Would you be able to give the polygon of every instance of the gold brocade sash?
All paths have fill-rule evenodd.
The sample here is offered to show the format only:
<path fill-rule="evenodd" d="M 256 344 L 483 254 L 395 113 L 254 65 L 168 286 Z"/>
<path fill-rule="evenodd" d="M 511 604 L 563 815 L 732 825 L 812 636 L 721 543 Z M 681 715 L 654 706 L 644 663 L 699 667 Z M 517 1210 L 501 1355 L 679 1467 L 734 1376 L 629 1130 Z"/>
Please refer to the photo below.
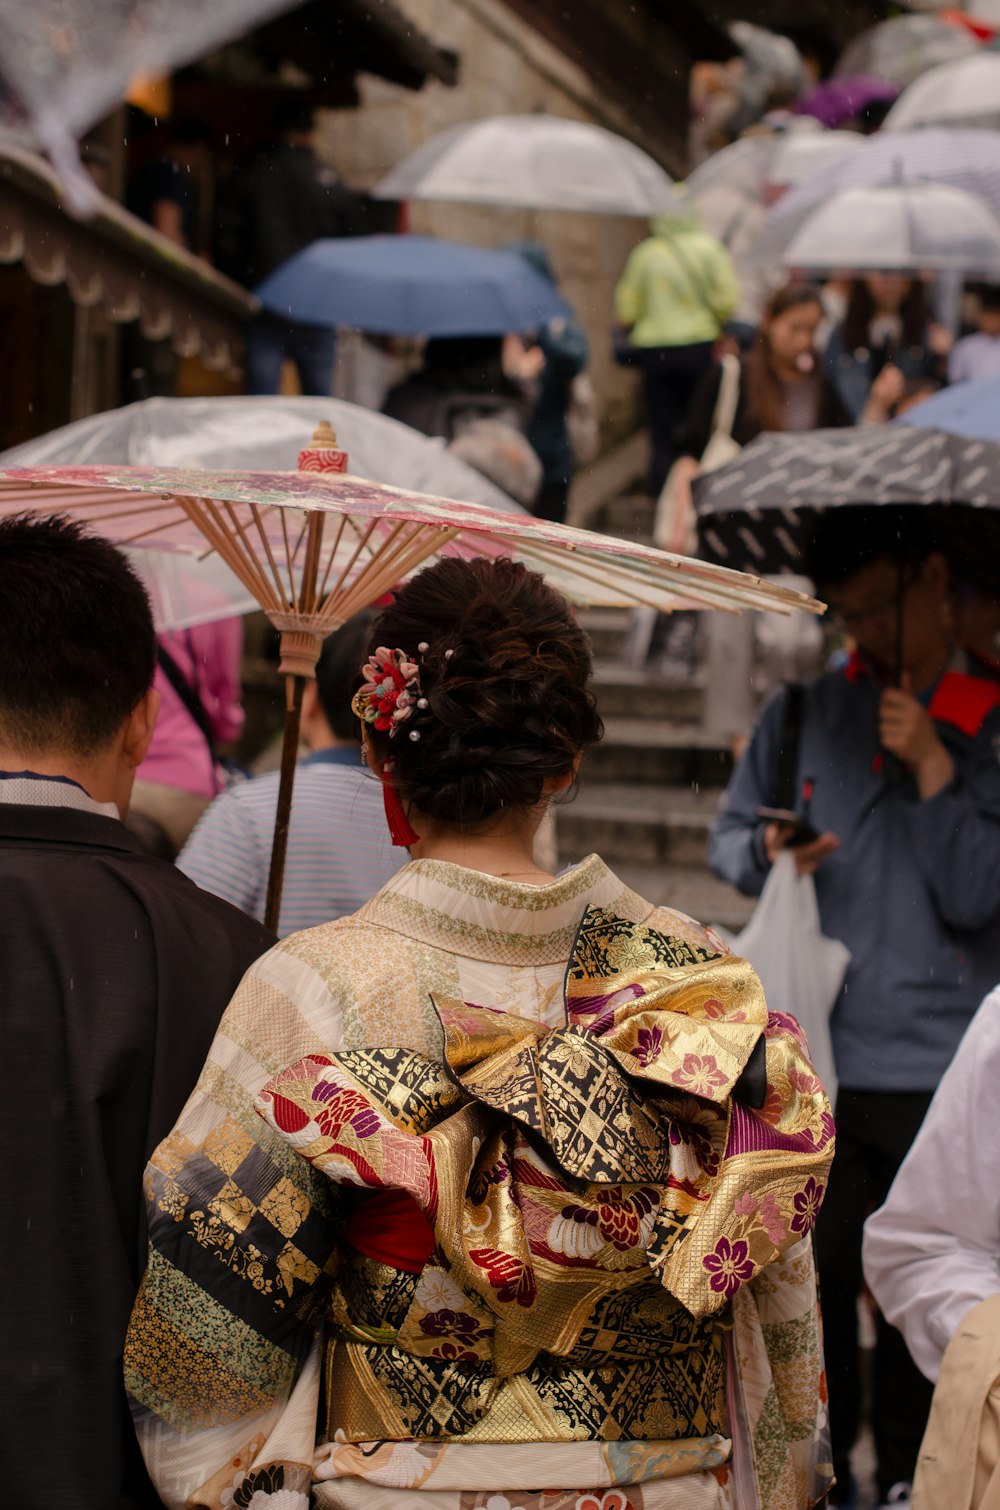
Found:
<path fill-rule="evenodd" d="M 768 1015 L 759 981 L 745 960 L 694 950 L 683 941 L 591 907 L 584 916 L 566 977 L 566 1026 L 550 1030 L 524 1018 L 460 1002 L 435 1002 L 444 1033 L 441 1059 L 388 1049 L 310 1056 L 276 1077 L 258 1096 L 258 1111 L 299 1154 L 344 1188 L 406 1190 L 432 1226 L 436 1247 L 419 1276 L 402 1276 L 384 1305 L 372 1298 L 370 1281 L 352 1285 L 348 1263 L 334 1303 L 352 1400 L 348 1437 L 459 1436 L 477 1440 L 509 1440 L 504 1422 L 490 1423 L 506 1401 L 522 1428 L 534 1418 L 541 1436 L 580 1435 L 560 1390 L 592 1399 L 601 1376 L 617 1403 L 579 1411 L 586 1436 L 680 1437 L 720 1429 L 721 1331 L 731 1295 L 810 1230 L 833 1151 L 832 1117 L 793 1020 Z M 762 1035 L 766 1039 L 767 1099 L 757 1112 L 732 1095 Z M 627 1407 L 621 1387 L 624 1376 L 635 1400 Z M 646 1349 L 627 1339 L 648 1335 Z"/>

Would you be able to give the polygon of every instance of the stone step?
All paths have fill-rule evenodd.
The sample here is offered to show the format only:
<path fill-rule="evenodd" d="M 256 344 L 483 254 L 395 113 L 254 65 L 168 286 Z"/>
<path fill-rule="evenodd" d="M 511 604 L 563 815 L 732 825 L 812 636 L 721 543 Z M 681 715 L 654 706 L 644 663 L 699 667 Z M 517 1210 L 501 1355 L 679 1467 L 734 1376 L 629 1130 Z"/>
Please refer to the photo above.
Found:
<path fill-rule="evenodd" d="M 655 505 L 649 497 L 640 493 L 619 495 L 607 501 L 597 513 L 591 527 L 604 534 L 622 539 L 637 541 L 651 545 Z"/>
<path fill-rule="evenodd" d="M 591 608 L 580 611 L 579 620 L 590 640 L 594 660 L 615 660 L 619 658 L 626 642 L 632 623 L 631 609 L 623 608 Z"/>
<path fill-rule="evenodd" d="M 638 864 L 707 867 L 708 834 L 718 811 L 721 794 L 719 789 L 700 790 L 689 787 L 644 787 L 631 784 L 585 782 L 571 800 L 555 808 L 559 853 L 571 851 L 578 856 L 597 851 L 612 865 L 619 859 Z"/>
<path fill-rule="evenodd" d="M 595 662 L 594 685 L 602 718 L 648 719 L 653 718 L 674 720 L 691 724 L 700 718 L 704 693 L 701 678 L 670 679 L 659 676 L 653 671 L 629 667 L 610 659 L 602 659 Z"/>
<path fill-rule="evenodd" d="M 605 721 L 605 740 L 586 754 L 581 772 L 587 784 L 612 782 L 673 787 L 721 787 L 727 783 L 732 767 L 732 753 L 716 739 L 704 733 L 699 725 L 661 718 L 607 717 Z"/>

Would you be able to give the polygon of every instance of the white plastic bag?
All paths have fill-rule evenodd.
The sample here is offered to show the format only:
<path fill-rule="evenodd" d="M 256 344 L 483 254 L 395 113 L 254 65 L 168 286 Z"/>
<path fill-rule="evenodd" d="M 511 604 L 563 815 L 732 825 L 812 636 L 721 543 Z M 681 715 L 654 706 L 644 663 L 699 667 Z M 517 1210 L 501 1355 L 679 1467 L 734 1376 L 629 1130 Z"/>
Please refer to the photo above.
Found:
<path fill-rule="evenodd" d="M 792 1015 L 800 1023 L 808 1041 L 811 1060 L 833 1102 L 836 1086 L 829 1018 L 841 988 L 851 953 L 841 941 L 826 938 L 821 931 L 813 876 L 797 876 L 793 853 L 786 851 L 777 857 L 750 921 L 740 934 L 727 940 L 735 952 L 750 961 L 762 980 L 769 1010 Z"/>

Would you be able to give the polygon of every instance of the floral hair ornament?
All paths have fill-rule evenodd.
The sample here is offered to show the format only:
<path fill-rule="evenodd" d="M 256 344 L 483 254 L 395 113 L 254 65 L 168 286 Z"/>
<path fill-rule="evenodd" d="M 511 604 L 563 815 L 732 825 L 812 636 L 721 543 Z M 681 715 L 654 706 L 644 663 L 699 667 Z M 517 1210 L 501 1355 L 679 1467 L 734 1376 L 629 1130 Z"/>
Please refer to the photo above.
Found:
<path fill-rule="evenodd" d="M 379 647 L 364 665 L 361 673 L 366 679 L 352 701 L 353 712 L 366 724 L 394 736 L 402 722 L 410 716 L 420 696 L 419 668 L 403 650 Z"/>
<path fill-rule="evenodd" d="M 426 707 L 426 701 L 420 698 L 419 668 L 403 650 L 378 647 L 361 669 L 365 682 L 352 699 L 352 708 L 363 724 L 394 737 L 419 703 Z M 393 760 L 387 757 L 382 766 L 381 777 L 386 818 L 392 843 L 395 847 L 408 847 L 418 841 L 420 836 L 412 828 L 393 780 Z"/>

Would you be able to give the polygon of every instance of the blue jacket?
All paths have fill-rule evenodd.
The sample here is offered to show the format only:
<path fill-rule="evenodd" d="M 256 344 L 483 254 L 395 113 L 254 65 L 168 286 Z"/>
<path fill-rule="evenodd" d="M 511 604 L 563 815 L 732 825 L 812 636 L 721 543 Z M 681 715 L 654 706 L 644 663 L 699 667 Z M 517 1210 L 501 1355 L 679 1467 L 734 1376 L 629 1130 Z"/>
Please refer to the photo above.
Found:
<path fill-rule="evenodd" d="M 573 380 L 586 366 L 589 345 L 583 330 L 576 320 L 552 320 L 537 333 L 536 342 L 545 356 L 545 364 L 540 376 L 538 396 L 526 435 L 543 464 L 543 484 L 569 483 L 576 468 L 567 423 L 567 413 L 571 402 Z"/>
<path fill-rule="evenodd" d="M 876 729 L 880 688 L 856 660 L 844 671 L 825 674 L 805 689 L 796 777 L 797 806 L 817 830 L 837 833 L 842 847 L 822 862 L 815 877 L 822 929 L 848 945 L 853 957 L 830 1025 L 840 1084 L 852 1090 L 908 1092 L 934 1090 L 979 1002 L 1000 980 L 1000 687 L 985 668 L 958 651 L 955 669 L 943 675 L 928 709 L 957 769 L 952 784 L 932 799 L 920 801 L 910 775 L 893 781 L 879 749 Z M 778 754 L 783 732 L 786 693 L 782 690 L 766 706 L 744 758 L 734 773 L 710 841 L 710 862 L 716 873 L 749 894 L 760 893 L 768 871 L 758 807 L 778 805 Z"/>
<path fill-rule="evenodd" d="M 854 424 L 859 420 L 874 380 L 881 366 L 877 354 L 866 347 L 848 351 L 844 342 L 842 325 L 832 331 L 823 356 L 822 365 L 824 376 L 832 385 L 843 407 Z M 907 381 L 944 376 L 940 370 L 942 361 L 930 350 L 926 338 L 918 345 L 900 348 L 892 353 L 892 360 Z"/>

